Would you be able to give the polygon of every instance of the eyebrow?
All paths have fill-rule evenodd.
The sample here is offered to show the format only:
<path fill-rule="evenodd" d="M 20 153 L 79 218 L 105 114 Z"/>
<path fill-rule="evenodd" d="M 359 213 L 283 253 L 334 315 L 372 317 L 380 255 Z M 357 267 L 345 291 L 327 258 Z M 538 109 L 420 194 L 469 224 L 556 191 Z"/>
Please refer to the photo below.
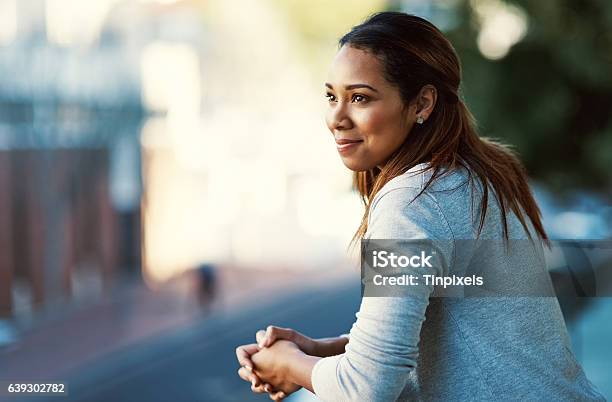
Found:
<path fill-rule="evenodd" d="M 359 88 L 367 88 L 375 92 L 379 92 L 376 89 L 369 85 L 362 83 L 356 83 L 358 84 L 353 84 L 345 86 L 345 90 L 351 90 Z M 333 86 L 331 84 L 327 83 L 325 83 L 325 86 L 333 90 Z"/>

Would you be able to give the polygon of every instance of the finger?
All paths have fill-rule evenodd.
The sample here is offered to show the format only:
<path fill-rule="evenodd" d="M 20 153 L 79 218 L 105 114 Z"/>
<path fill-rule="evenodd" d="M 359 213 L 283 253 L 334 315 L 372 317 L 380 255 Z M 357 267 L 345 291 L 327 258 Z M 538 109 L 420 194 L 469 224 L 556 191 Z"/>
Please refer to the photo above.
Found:
<path fill-rule="evenodd" d="M 247 374 L 248 372 L 244 367 L 240 367 L 237 371 L 238 374 L 240 378 L 246 381 L 250 382 L 250 379 Z"/>
<path fill-rule="evenodd" d="M 244 380 L 251 383 L 252 386 L 256 386 L 261 385 L 260 382 L 259 378 L 254 374 L 246 369 L 245 367 L 241 367 L 238 371 L 238 375 Z"/>
<path fill-rule="evenodd" d="M 257 375 L 253 373 L 252 372 L 250 377 L 251 383 L 251 389 L 253 392 L 260 393 L 265 393 L 264 387 L 264 383 L 262 383 Z"/>
<path fill-rule="evenodd" d="M 258 376 L 244 367 L 241 367 L 238 371 L 239 376 L 244 380 L 251 383 L 252 389 L 253 387 L 258 388 L 260 388 L 263 393 L 264 389 L 264 384 L 263 384 Z"/>
<path fill-rule="evenodd" d="M 236 354 L 239 364 L 246 367 L 252 371 L 253 363 L 250 356 L 258 351 L 259 347 L 255 344 L 249 344 L 247 345 L 243 345 L 236 348 Z"/>
<path fill-rule="evenodd" d="M 271 325 L 267 327 L 263 342 L 258 342 L 260 347 L 266 347 L 272 345 L 275 341 L 279 339 L 283 339 L 293 341 L 294 335 L 294 331 L 289 328 L 284 328 Z"/>
<path fill-rule="evenodd" d="M 256 334 L 256 341 L 258 345 L 259 348 L 262 348 L 263 342 L 264 336 L 265 338 L 266 331 L 262 330 L 258 330 Z"/>
<path fill-rule="evenodd" d="M 286 399 L 286 394 L 282 391 L 281 391 L 274 393 L 270 393 L 269 396 L 273 401 L 282 401 L 285 397 Z"/>
<path fill-rule="evenodd" d="M 262 384 L 255 386 L 256 385 L 251 385 L 251 389 L 253 392 L 260 393 L 266 393 L 266 391 L 264 389 L 263 384 Z"/>

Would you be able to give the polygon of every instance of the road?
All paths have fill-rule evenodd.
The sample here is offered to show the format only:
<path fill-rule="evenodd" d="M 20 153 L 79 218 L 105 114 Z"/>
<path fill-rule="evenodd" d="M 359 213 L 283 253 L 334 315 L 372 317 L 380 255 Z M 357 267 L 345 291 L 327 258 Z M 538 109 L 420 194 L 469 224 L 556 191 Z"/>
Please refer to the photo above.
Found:
<path fill-rule="evenodd" d="M 357 281 L 349 284 L 299 291 L 288 297 L 270 302 L 255 299 L 251 307 L 229 314 L 210 315 L 193 325 L 119 351 L 82 367 L 66 380 L 68 384 L 68 397 L 49 397 L 48 401 L 101 402 L 123 402 L 212 401 L 217 402 L 232 401 L 266 401 L 267 397 L 251 393 L 250 385 L 241 380 L 236 373 L 238 366 L 235 357 L 235 346 L 253 341 L 255 332 L 269 324 L 292 327 L 315 337 L 331 336 L 349 331 L 359 304 L 359 285 Z M 29 400 L 42 401 L 41 396 Z"/>

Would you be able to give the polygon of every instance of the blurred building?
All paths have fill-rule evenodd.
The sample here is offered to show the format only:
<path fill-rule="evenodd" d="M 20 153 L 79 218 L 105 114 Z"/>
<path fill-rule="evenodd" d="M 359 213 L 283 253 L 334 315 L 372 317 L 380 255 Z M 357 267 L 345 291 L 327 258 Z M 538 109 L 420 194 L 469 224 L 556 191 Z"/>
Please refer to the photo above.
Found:
<path fill-rule="evenodd" d="M 70 297 L 80 275 L 95 276 L 103 289 L 115 274 L 139 272 L 141 256 L 140 202 L 142 190 L 141 179 L 140 130 L 147 112 L 143 104 L 139 51 L 155 34 L 156 24 L 147 24 L 151 29 L 137 31 L 137 24 L 121 24 L 121 19 L 143 5 L 110 1 L 87 4 L 72 1 L 44 0 L 0 0 L 0 136 L 0 304 L 0 316 L 11 316 L 16 309 L 38 307 Z M 155 11 L 145 16 L 139 19 L 154 18 Z"/>

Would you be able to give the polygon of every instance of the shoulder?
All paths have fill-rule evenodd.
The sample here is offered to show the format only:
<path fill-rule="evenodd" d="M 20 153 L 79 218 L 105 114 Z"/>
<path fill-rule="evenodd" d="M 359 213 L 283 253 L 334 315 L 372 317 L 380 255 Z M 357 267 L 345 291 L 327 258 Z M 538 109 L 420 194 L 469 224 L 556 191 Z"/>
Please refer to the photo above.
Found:
<path fill-rule="evenodd" d="M 384 197 L 388 194 L 399 189 L 405 189 L 399 192 L 407 195 L 417 189 L 416 194 L 419 194 L 425 187 L 433 175 L 433 171 L 429 167 L 428 163 L 422 163 L 413 167 L 404 173 L 395 177 L 385 184 L 377 194 L 372 202 L 372 209 Z M 426 189 L 422 194 L 428 194 L 436 200 L 438 193 L 448 193 L 468 185 L 470 179 L 468 171 L 462 167 L 448 171 L 445 169 L 441 170 L 440 174 Z"/>
<path fill-rule="evenodd" d="M 398 187 L 386 192 L 373 203 L 368 218 L 368 231 L 371 236 L 381 236 L 377 238 L 429 238 L 452 239 L 452 232 L 439 204 L 435 197 L 428 192 L 421 192 L 419 188 L 407 187 Z"/>
<path fill-rule="evenodd" d="M 469 195 L 470 191 L 457 191 L 468 189 L 470 181 L 469 172 L 462 168 L 450 170 L 442 170 L 440 175 L 425 189 L 433 174 L 427 163 L 417 165 L 386 183 L 372 200 L 368 225 L 374 224 L 376 220 L 386 220 L 397 221 L 403 219 L 409 219 L 416 225 L 432 230 L 448 239 L 452 237 L 451 229 L 446 216 L 450 213 L 449 206 L 466 203 L 464 199 Z"/>
<path fill-rule="evenodd" d="M 436 196 L 435 191 L 440 191 L 442 182 L 423 190 L 432 173 L 425 170 L 427 166 L 423 163 L 412 168 L 403 174 L 394 178 L 384 185 L 374 198 L 371 204 L 368 219 L 368 238 L 413 238 L 444 239 L 448 240 L 453 239 L 453 234 Z"/>

